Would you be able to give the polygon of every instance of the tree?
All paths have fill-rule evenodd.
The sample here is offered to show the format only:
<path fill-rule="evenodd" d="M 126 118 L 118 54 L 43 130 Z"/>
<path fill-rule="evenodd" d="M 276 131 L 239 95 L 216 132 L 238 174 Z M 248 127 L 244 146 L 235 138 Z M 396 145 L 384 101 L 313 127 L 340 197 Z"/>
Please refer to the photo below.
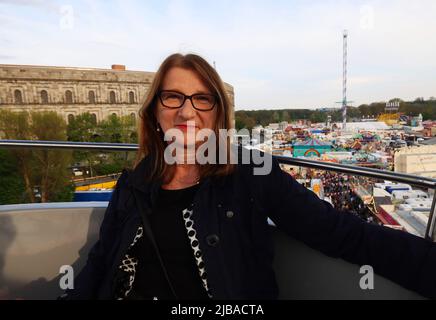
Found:
<path fill-rule="evenodd" d="M 274 122 L 279 122 L 280 120 L 280 113 L 279 115 L 278 111 L 274 111 L 272 117 Z"/>
<path fill-rule="evenodd" d="M 35 188 L 39 189 L 39 194 L 41 202 L 47 202 L 59 197 L 66 187 L 71 185 L 67 168 L 71 161 L 71 152 L 62 150 L 44 149 L 39 150 L 21 149 L 17 150 L 13 149 L 11 153 L 21 175 L 24 183 L 24 188 L 28 201 L 33 202 L 37 202 L 38 200 L 35 194 Z M 54 112 L 21 112 L 17 113 L 9 112 L 4 112 L 0 114 L 0 126 L 1 127 L 6 139 L 33 140 L 43 140 L 66 141 L 66 124 L 62 117 Z M 72 198 L 72 191 L 62 196 L 64 198 Z"/>
<path fill-rule="evenodd" d="M 309 119 L 312 123 L 318 123 L 326 121 L 324 116 L 321 112 L 317 111 L 315 111 L 310 114 Z"/>
<path fill-rule="evenodd" d="M 387 102 L 400 102 L 400 103 L 404 102 L 402 99 L 398 98 L 395 98 L 391 99 Z"/>
<path fill-rule="evenodd" d="M 282 119 L 283 121 L 287 121 L 287 122 L 291 121 L 291 117 L 288 111 L 286 110 L 285 109 L 282 113 Z"/>
<path fill-rule="evenodd" d="M 67 128 L 68 141 L 83 142 L 98 142 L 102 140 L 99 134 L 97 125 L 92 115 L 88 112 L 79 115 L 70 121 Z M 96 160 L 95 152 L 87 151 L 74 151 L 73 156 L 75 162 L 86 161 L 90 170 L 91 176 L 93 175 L 93 165 Z"/>
<path fill-rule="evenodd" d="M 70 141 L 83 142 L 89 142 L 95 140 L 97 134 L 97 130 L 96 126 L 93 116 L 88 112 L 77 116 L 69 122 L 67 129 L 67 134 L 69 142 Z"/>
<path fill-rule="evenodd" d="M 0 115 L 0 128 L 2 131 L 5 139 L 29 140 L 31 136 L 29 121 L 29 114 L 26 112 L 15 113 L 5 110 Z M 23 178 L 26 193 L 29 201 L 32 202 L 36 202 L 35 195 L 33 189 L 34 180 L 32 182 L 32 164 L 31 166 L 32 153 L 30 149 L 11 149 L 11 154 L 13 155 L 14 159 L 18 166 L 20 174 Z"/>
<path fill-rule="evenodd" d="M 245 122 L 241 119 L 237 117 L 235 119 L 235 127 L 237 131 L 238 129 L 238 131 L 244 128 L 245 126 Z"/>
<path fill-rule="evenodd" d="M 105 142 L 116 143 L 121 143 L 122 141 L 122 123 L 120 118 L 114 115 L 111 115 L 106 119 L 100 122 L 99 125 L 99 131 L 101 139 Z"/>
<path fill-rule="evenodd" d="M 235 126 L 237 130 L 239 130 L 245 128 L 250 130 L 251 129 L 256 125 L 256 119 L 253 117 L 248 115 L 248 113 L 244 111 L 240 112 L 236 112 L 235 117 Z"/>
<path fill-rule="evenodd" d="M 68 185 L 69 175 L 68 168 L 72 159 L 72 151 L 43 149 L 41 150 L 35 150 L 33 154 L 39 169 L 35 172 L 35 176 L 39 182 L 41 198 L 41 202 L 47 202 L 54 198 L 60 190 L 64 188 Z M 62 117 L 55 112 L 31 112 L 31 131 L 34 137 L 39 140 L 52 141 L 67 141 L 67 126 Z"/>
<path fill-rule="evenodd" d="M 137 143 L 136 124 L 134 120 L 131 116 L 122 116 L 120 120 L 121 128 L 120 133 L 121 137 L 121 141 L 124 143 Z"/>
<path fill-rule="evenodd" d="M 28 202 L 23 179 L 19 172 L 19 168 L 16 159 L 10 150 L 6 150 L 0 149 L 0 205 L 11 204 L 17 204 L 21 203 Z"/>

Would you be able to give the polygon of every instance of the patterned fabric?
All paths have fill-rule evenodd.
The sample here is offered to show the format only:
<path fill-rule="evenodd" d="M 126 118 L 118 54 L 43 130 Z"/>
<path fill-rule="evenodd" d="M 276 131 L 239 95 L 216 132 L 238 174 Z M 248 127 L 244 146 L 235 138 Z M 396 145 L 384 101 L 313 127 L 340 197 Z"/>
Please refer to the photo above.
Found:
<path fill-rule="evenodd" d="M 121 278 L 122 285 L 119 289 L 121 292 L 116 293 L 119 295 L 116 298 L 119 300 L 121 300 L 128 296 L 128 295 L 132 289 L 136 273 L 136 267 L 138 264 L 138 259 L 129 255 L 130 254 L 126 253 L 119 267 L 122 273 Z M 136 234 L 133 241 L 129 246 L 127 252 L 129 252 L 137 242 L 143 235 L 143 228 L 141 225 L 137 230 Z"/>
<path fill-rule="evenodd" d="M 202 257 L 202 253 L 199 247 L 199 242 L 197 238 L 195 229 L 194 228 L 194 223 L 192 219 L 193 210 L 183 209 L 183 219 L 184 219 L 188 237 L 190 242 L 199 272 L 200 277 L 202 281 L 204 287 L 210 299 L 212 297 L 207 281 L 207 274 L 205 269 L 205 265 Z"/>
<path fill-rule="evenodd" d="M 143 237 L 143 228 L 141 225 L 137 230 L 136 234 L 125 255 L 119 267 L 120 273 L 117 277 L 118 279 L 118 286 L 116 296 L 117 301 L 127 298 L 132 289 L 135 278 L 137 267 L 139 259 L 129 254 L 139 239 Z M 213 297 L 207 281 L 207 275 L 201 251 L 199 247 L 199 242 L 196 235 L 196 231 L 194 228 L 194 223 L 192 219 L 193 210 L 187 208 L 182 211 L 182 213 L 188 237 L 194 256 L 199 273 L 203 286 L 206 291 L 209 298 Z M 157 297 L 153 297 L 153 300 L 157 300 Z"/>

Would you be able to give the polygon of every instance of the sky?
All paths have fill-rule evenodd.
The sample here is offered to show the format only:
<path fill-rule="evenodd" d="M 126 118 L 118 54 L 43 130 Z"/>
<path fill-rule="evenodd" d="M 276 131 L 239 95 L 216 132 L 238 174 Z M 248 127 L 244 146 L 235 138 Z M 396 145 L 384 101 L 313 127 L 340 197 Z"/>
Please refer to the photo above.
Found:
<path fill-rule="evenodd" d="M 339 107 L 338 101 L 342 101 L 342 34 L 344 29 L 348 29 L 348 98 L 353 106 L 396 98 L 412 100 L 418 97 L 428 98 L 436 95 L 436 0 L 381 0 L 365 1 L 300 0 L 242 1 L 234 0 L 204 1 L 90 0 L 65 1 L 37 0 L 0 0 L 0 64 L 14 64 L 109 68 L 113 64 L 125 64 L 128 70 L 155 71 L 166 56 L 175 52 L 199 54 L 215 65 L 223 80 L 234 87 L 236 110 Z"/>

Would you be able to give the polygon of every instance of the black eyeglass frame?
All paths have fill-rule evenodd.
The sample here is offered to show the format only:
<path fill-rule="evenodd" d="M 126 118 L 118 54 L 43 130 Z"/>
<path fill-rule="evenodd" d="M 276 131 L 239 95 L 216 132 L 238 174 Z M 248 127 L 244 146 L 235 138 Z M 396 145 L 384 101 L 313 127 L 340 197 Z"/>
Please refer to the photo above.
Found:
<path fill-rule="evenodd" d="M 194 108 L 195 109 L 199 111 L 211 111 L 216 105 L 219 99 L 216 95 L 210 94 L 199 93 L 195 94 L 189 96 L 177 91 L 171 90 L 162 90 L 157 93 L 157 96 L 164 107 L 172 109 L 178 109 L 182 107 L 186 101 L 187 99 L 191 101 L 191 103 Z M 180 95 L 184 97 L 183 101 L 179 107 L 171 107 L 164 104 L 162 97 L 162 93 L 166 93 L 165 92 L 175 93 Z M 209 96 L 214 98 L 214 104 L 208 109 L 200 109 L 195 106 L 195 104 L 192 99 L 192 98 L 196 96 Z"/>

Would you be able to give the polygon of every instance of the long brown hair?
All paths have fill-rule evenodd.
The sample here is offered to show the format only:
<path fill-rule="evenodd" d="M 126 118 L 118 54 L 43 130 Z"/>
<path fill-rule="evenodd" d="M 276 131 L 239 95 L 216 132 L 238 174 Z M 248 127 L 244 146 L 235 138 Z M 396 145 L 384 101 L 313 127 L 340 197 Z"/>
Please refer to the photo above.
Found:
<path fill-rule="evenodd" d="M 138 130 L 139 146 L 134 165 L 135 168 L 144 157 L 151 156 L 151 164 L 150 171 L 145 179 L 147 180 L 160 179 L 167 181 L 171 179 L 174 172 L 174 165 L 168 165 L 164 159 L 164 152 L 166 144 L 162 130 L 157 131 L 158 127 L 157 120 L 155 116 L 155 109 L 157 105 L 157 94 L 161 89 L 164 78 L 170 69 L 174 67 L 179 67 L 190 70 L 196 73 L 213 94 L 218 97 L 215 127 L 213 129 L 217 138 L 217 150 L 219 150 L 218 145 L 219 129 L 233 129 L 233 124 L 231 118 L 231 104 L 222 80 L 214 68 L 203 58 L 195 54 L 188 54 L 184 55 L 177 53 L 167 57 L 160 66 L 156 73 L 147 95 L 139 111 L 139 119 Z M 208 164 L 200 166 L 200 179 L 210 176 L 223 176 L 232 173 L 236 166 L 228 161 L 226 164 Z M 229 139 L 226 144 L 228 159 L 231 151 Z"/>

